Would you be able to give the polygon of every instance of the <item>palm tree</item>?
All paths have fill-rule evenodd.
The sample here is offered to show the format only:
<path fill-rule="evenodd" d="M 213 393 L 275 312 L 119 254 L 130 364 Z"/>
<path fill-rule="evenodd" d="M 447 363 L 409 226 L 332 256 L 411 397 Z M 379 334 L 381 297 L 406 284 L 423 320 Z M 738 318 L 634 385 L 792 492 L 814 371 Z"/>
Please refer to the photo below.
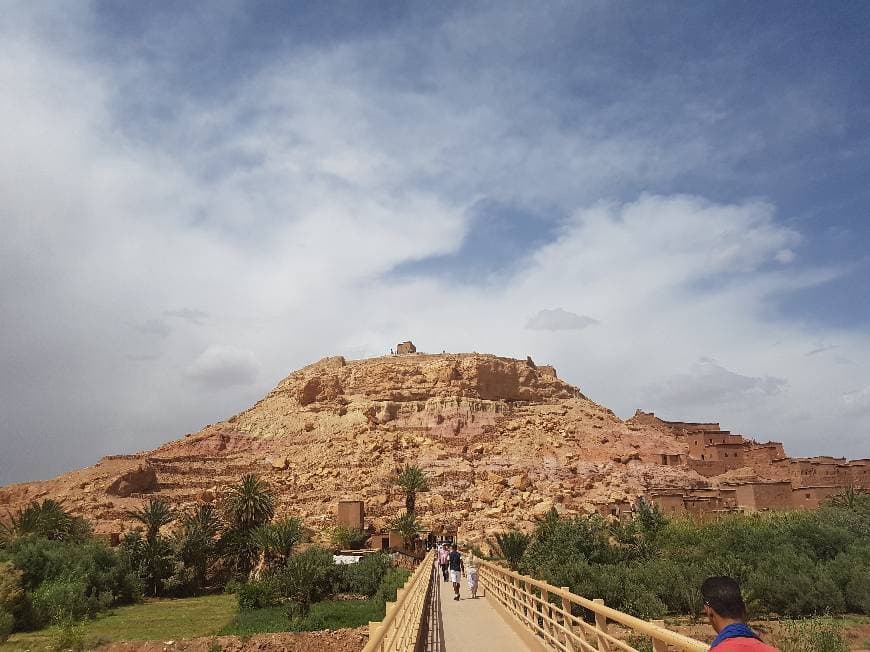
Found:
<path fill-rule="evenodd" d="M 391 524 L 391 528 L 399 532 L 402 537 L 406 549 L 411 549 L 414 540 L 421 530 L 421 526 L 413 512 L 408 512 L 393 520 Z"/>
<path fill-rule="evenodd" d="M 201 504 L 192 511 L 182 515 L 180 519 L 180 527 L 174 537 L 174 547 L 183 563 L 194 570 L 194 590 L 198 591 L 204 585 L 209 562 L 216 553 L 216 537 L 220 528 L 220 523 L 213 506 L 209 504 Z"/>
<path fill-rule="evenodd" d="M 251 532 L 253 543 L 263 552 L 267 566 L 283 566 L 292 553 L 293 548 L 303 540 L 304 529 L 301 520 L 295 517 L 288 517 L 272 523 L 259 526 Z"/>
<path fill-rule="evenodd" d="M 134 531 L 125 536 L 122 546 L 133 570 L 143 582 L 147 593 L 152 596 L 157 596 L 160 592 L 166 579 L 172 575 L 174 562 L 171 545 L 165 539 L 159 536 L 152 538 L 143 538 L 140 531 Z"/>
<path fill-rule="evenodd" d="M 275 512 L 275 500 L 267 483 L 252 474 L 246 474 L 241 480 L 239 484 L 231 488 L 225 506 L 227 514 L 231 527 L 243 530 L 251 530 L 270 521 Z"/>
<path fill-rule="evenodd" d="M 406 465 L 398 475 L 397 479 L 397 483 L 404 491 L 406 495 L 406 510 L 409 515 L 415 512 L 416 493 L 420 492 L 424 492 L 429 490 L 428 481 L 424 471 L 420 467 L 412 465 Z"/>
<path fill-rule="evenodd" d="M 154 542 L 158 537 L 161 528 L 175 520 L 175 514 L 167 501 L 161 498 L 150 498 L 147 504 L 136 510 L 128 510 L 125 515 L 138 521 L 144 525 L 146 534 L 146 539 L 150 542 Z"/>
<path fill-rule="evenodd" d="M 8 513 L 6 522 L 0 522 L 0 547 L 4 546 L 20 536 L 33 535 L 59 541 L 82 540 L 86 539 L 91 533 L 90 525 L 81 517 L 75 517 L 68 513 L 60 502 L 50 499 L 46 499 L 41 502 L 35 500 L 14 514 Z"/>
<path fill-rule="evenodd" d="M 515 571 L 519 568 L 519 563 L 531 541 L 531 537 L 524 533 L 514 530 L 495 534 L 495 545 L 507 562 L 510 568 Z"/>
<path fill-rule="evenodd" d="M 222 555 L 226 556 L 237 574 L 242 576 L 249 575 L 261 550 L 253 534 L 261 526 L 265 525 L 272 519 L 275 509 L 275 499 L 271 492 L 268 484 L 251 473 L 243 476 L 239 484 L 231 488 L 223 506 L 225 518 L 229 527 L 223 534 L 218 545 Z M 259 535 L 265 537 L 268 542 L 268 535 Z"/>

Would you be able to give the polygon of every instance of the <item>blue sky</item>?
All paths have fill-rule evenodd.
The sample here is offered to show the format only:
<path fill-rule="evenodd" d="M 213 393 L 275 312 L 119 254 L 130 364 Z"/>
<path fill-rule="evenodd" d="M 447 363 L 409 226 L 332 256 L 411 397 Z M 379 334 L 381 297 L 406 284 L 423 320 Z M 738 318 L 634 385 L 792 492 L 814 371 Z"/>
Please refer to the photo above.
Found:
<path fill-rule="evenodd" d="M 870 457 L 866 419 L 870 412 L 870 62 L 870 7 L 865 3 L 553 3 L 545 8 L 524 3 L 76 3 L 4 2 L 0 29 L 6 55 L 0 66 L 0 117 L 7 133 L 0 144 L 0 216 L 7 236 L 0 246 L 0 298 L 4 304 L 2 403 L 0 482 L 46 476 L 110 453 L 148 448 L 231 414 L 260 396 L 291 370 L 326 354 L 373 355 L 410 336 L 422 350 L 484 350 L 554 363 L 565 378 L 625 417 L 638 406 L 676 418 L 718 419 L 733 430 L 784 442 L 791 453 Z"/>

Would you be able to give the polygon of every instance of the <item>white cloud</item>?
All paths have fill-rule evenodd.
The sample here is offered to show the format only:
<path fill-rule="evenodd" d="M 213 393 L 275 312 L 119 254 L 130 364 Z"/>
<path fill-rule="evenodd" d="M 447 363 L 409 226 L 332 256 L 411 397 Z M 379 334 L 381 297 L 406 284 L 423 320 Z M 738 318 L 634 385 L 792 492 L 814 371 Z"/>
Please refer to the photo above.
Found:
<path fill-rule="evenodd" d="M 782 249 L 776 253 L 774 258 L 778 262 L 782 264 L 788 264 L 792 263 L 796 259 L 796 255 L 794 251 L 790 249 Z"/>
<path fill-rule="evenodd" d="M 690 373 L 670 376 L 646 389 L 648 404 L 670 409 L 684 409 L 690 406 L 699 406 L 703 408 L 714 409 L 723 404 L 734 403 L 755 402 L 766 399 L 783 391 L 787 384 L 786 379 L 769 376 L 757 377 L 743 375 L 729 370 L 710 359 L 702 359 L 693 365 Z"/>
<path fill-rule="evenodd" d="M 557 331 L 564 330 L 581 330 L 591 325 L 599 323 L 596 319 L 585 315 L 581 315 L 567 311 L 561 308 L 544 309 L 539 312 L 528 320 L 526 324 L 526 329 L 539 330 Z"/>
<path fill-rule="evenodd" d="M 140 333 L 149 337 L 163 339 L 169 336 L 172 332 L 170 327 L 163 319 L 150 319 L 134 326 L 135 330 Z"/>
<path fill-rule="evenodd" d="M 163 313 L 164 316 L 178 318 L 197 326 L 202 325 L 204 321 L 208 319 L 209 315 L 205 311 L 188 308 L 180 308 L 182 309 L 170 310 L 165 310 Z"/>
<path fill-rule="evenodd" d="M 770 265 L 791 262 L 802 235 L 778 222 L 774 205 L 758 201 L 713 202 L 695 196 L 624 195 L 625 188 L 665 186 L 700 166 L 719 170 L 756 145 L 738 141 L 721 150 L 711 136 L 694 129 L 625 131 L 633 113 L 624 106 L 584 109 L 576 127 L 552 115 L 541 78 L 502 68 L 470 72 L 464 60 L 479 44 L 468 31 L 514 42 L 498 30 L 475 31 L 489 16 L 463 17 L 444 25 L 437 63 L 418 84 L 385 83 L 382 68 L 399 61 L 413 36 L 398 34 L 275 56 L 214 99 L 177 95 L 162 84 L 164 67 L 173 65 L 171 48 L 154 48 L 165 60 L 96 61 L 85 57 L 93 37 L 86 9 L 42 35 L 43 15 L 1 27 L 0 124 L 13 125 L 0 140 L 0 299 L 4 305 L 0 360 L 0 409 L 6 421 L 1 448 L 17 457 L 0 474 L 0 483 L 89 463 L 102 454 L 146 449 L 233 413 L 256 400 L 291 370 L 327 354 L 383 351 L 409 337 L 423 350 L 488 351 L 554 363 L 562 376 L 626 416 L 647 399 L 649 386 L 664 382 L 674 418 L 718 419 L 728 427 L 783 440 L 795 452 L 864 453 L 861 426 L 843 413 L 843 396 L 870 381 L 868 336 L 769 320 L 771 297 L 831 278 L 837 271 Z M 457 286 L 434 279 L 395 279 L 389 272 L 399 263 L 457 251 L 468 228 L 467 207 L 488 196 L 519 203 L 548 201 L 569 217 L 552 243 L 530 253 L 520 269 L 498 287 Z M 527 317 L 540 306 L 580 306 L 603 323 L 577 338 L 552 338 L 554 328 L 590 326 L 592 318 L 558 308 Z M 851 365 L 804 353 L 834 340 Z M 159 122 L 125 111 L 172 108 Z M 819 443 L 820 427 L 839 433 L 839 439 Z"/>
<path fill-rule="evenodd" d="M 210 389 L 221 389 L 239 385 L 252 385 L 256 380 L 260 366 L 253 352 L 228 346 L 212 346 L 201 353 L 185 371 L 186 377 Z"/>
<path fill-rule="evenodd" d="M 870 385 L 859 389 L 842 394 L 842 406 L 844 414 L 851 417 L 855 417 L 864 416 L 870 414 Z"/>

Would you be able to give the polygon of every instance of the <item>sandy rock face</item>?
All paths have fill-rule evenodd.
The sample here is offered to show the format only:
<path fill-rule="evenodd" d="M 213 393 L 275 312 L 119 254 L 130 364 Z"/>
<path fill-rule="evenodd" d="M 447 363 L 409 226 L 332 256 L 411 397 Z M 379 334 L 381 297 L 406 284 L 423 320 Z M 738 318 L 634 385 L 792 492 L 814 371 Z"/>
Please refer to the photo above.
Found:
<path fill-rule="evenodd" d="M 404 464 L 418 464 L 429 474 L 431 490 L 418 496 L 418 511 L 425 525 L 459 527 L 460 535 L 470 541 L 483 541 L 493 531 L 513 527 L 529 529 L 550 507 L 567 514 L 594 512 L 616 501 L 630 501 L 653 486 L 705 486 L 705 479 L 685 467 L 658 466 L 641 461 L 645 453 L 686 453 L 686 447 L 664 431 L 627 424 L 556 376 L 555 368 L 521 360 L 478 354 L 406 355 L 349 361 L 339 357 L 326 358 L 291 374 L 254 406 L 237 415 L 150 452 L 101 460 L 97 465 L 47 481 L 0 489 L 0 504 L 16 506 L 41 496 L 60 497 L 71 510 L 94 520 L 98 531 L 120 532 L 129 526 L 125 513 L 151 495 L 162 496 L 182 509 L 203 501 L 214 502 L 245 473 L 257 473 L 269 482 L 278 497 L 278 513 L 300 516 L 315 531 L 333 525 L 336 501 L 352 496 L 364 500 L 368 517 L 383 524 L 403 511 L 403 497 L 393 484 L 396 473 Z"/>
<path fill-rule="evenodd" d="M 148 464 L 141 464 L 135 468 L 120 475 L 106 487 L 105 492 L 109 495 L 121 497 L 127 497 L 134 493 L 146 493 L 158 489 L 158 484 L 156 471 Z"/>

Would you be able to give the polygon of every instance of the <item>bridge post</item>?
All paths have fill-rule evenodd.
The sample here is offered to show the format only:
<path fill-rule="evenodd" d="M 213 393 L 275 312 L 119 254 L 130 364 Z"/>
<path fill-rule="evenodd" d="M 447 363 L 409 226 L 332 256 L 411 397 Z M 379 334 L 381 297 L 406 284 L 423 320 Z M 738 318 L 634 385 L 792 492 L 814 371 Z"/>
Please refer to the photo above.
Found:
<path fill-rule="evenodd" d="M 571 633 L 575 633 L 577 631 L 574 625 L 573 616 L 571 609 L 572 607 L 571 603 L 564 595 L 561 600 L 563 615 L 563 624 L 566 630 Z M 565 645 L 573 652 L 577 651 L 578 647 L 573 638 L 569 633 L 565 633 Z M 560 587 L 565 593 L 570 592 L 570 587 Z"/>
<path fill-rule="evenodd" d="M 547 640 L 553 637 L 553 628 L 550 619 L 552 613 L 549 607 L 549 591 L 541 589 L 541 616 L 542 614 L 541 625 L 543 627 L 545 634 L 544 638 L 549 642 L 551 641 Z"/>
<path fill-rule="evenodd" d="M 608 626 L 607 623 L 607 618 L 602 614 L 595 612 L 595 622 L 597 630 L 603 633 L 607 633 Z M 609 641 L 604 636 L 598 635 L 597 638 L 597 643 L 599 651 L 609 651 L 610 649 Z M 596 598 L 592 602 L 604 606 L 604 599 Z"/>
<path fill-rule="evenodd" d="M 381 624 L 381 621 L 369 621 L 369 640 L 373 639 L 380 628 Z"/>
<path fill-rule="evenodd" d="M 653 652 L 667 652 L 668 648 L 667 644 L 665 642 L 652 638 Z M 651 623 L 660 627 L 665 627 L 665 622 L 662 620 L 650 620 Z"/>

